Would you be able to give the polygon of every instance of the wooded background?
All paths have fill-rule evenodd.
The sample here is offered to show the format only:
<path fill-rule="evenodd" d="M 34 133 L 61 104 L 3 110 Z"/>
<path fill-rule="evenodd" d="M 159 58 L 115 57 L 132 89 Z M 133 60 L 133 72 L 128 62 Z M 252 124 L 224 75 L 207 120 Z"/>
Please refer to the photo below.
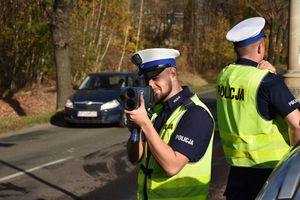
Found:
<path fill-rule="evenodd" d="M 140 49 L 156 47 L 177 48 L 182 53 L 177 63 L 179 69 L 191 71 L 197 73 L 206 72 L 211 70 L 217 72 L 227 64 L 235 60 L 231 42 L 226 41 L 225 36 L 228 30 L 239 21 L 248 17 L 261 16 L 266 19 L 266 30 L 268 44 L 267 59 L 275 65 L 286 65 L 288 60 L 288 0 L 157 0 L 5 0 L 1 0 L 0 8 L 0 98 L 11 98 L 18 91 L 33 84 L 42 84 L 53 80 L 57 82 L 57 108 L 62 108 L 65 100 L 72 93 L 72 84 L 78 84 L 87 73 L 99 71 L 137 71 L 130 61 L 130 55 Z"/>

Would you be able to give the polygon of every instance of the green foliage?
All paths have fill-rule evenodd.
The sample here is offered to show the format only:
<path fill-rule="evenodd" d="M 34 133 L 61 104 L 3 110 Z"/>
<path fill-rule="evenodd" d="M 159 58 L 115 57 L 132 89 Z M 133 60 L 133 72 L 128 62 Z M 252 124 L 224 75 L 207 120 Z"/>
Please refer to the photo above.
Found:
<path fill-rule="evenodd" d="M 129 0 L 105 0 L 89 1 L 79 0 L 77 8 L 73 14 L 72 21 L 74 31 L 72 35 L 73 40 L 72 47 L 72 64 L 72 71 L 75 82 L 87 73 L 98 71 L 113 69 L 119 62 L 120 50 L 122 47 L 127 27 L 130 27 L 130 12 L 126 10 L 130 2 Z M 114 54 L 113 59 L 108 54 Z M 110 60 L 104 59 L 109 56 Z"/>
<path fill-rule="evenodd" d="M 141 0 L 77 0 L 77 6 L 73 11 L 72 20 L 72 30 L 70 38 L 73 83 L 77 83 L 88 73 L 98 71 L 112 71 L 117 70 L 118 64 L 122 61 L 121 70 L 137 70 L 130 61 L 130 56 L 136 49 L 136 43 L 139 39 L 139 49 L 154 47 L 169 47 L 179 49 L 183 55 L 180 57 L 185 59 L 184 64 L 195 71 L 218 70 L 228 63 L 233 61 L 235 57 L 232 46 L 225 38 L 226 32 L 236 23 L 240 20 L 250 16 L 264 16 L 267 20 L 267 33 L 272 33 L 270 40 L 272 45 L 269 51 L 270 58 L 282 64 L 287 62 L 287 16 L 288 10 L 286 1 L 275 0 L 271 5 L 269 0 L 261 0 L 257 1 L 245 0 L 236 1 L 210 0 L 199 1 L 187 0 L 167 0 L 163 1 L 153 0 L 144 1 L 142 16 L 142 26 L 140 38 L 137 38 L 140 4 Z M 52 38 L 47 13 L 41 9 L 41 4 L 39 0 L 15 0 L 13 1 L 0 1 L 0 96 L 8 96 L 24 87 L 40 80 L 55 79 L 56 75 Z M 45 0 L 46 7 L 50 9 L 54 6 L 55 0 Z M 120 57 L 125 53 L 123 61 Z"/>
<path fill-rule="evenodd" d="M 230 62 L 234 61 L 235 55 L 233 49 L 232 44 L 225 39 L 226 33 L 230 29 L 230 25 L 228 21 L 225 17 L 219 17 L 213 19 L 213 23 L 217 25 L 215 27 L 209 26 L 205 26 L 201 41 L 202 46 L 199 57 L 201 64 L 201 68 L 197 70 L 203 71 L 209 69 L 220 69 Z"/>
<path fill-rule="evenodd" d="M 0 20 L 1 27 L 0 36 L 0 52 L 1 56 L 0 65 L 0 94 L 3 96 L 10 96 L 15 92 L 19 90 L 25 86 L 35 82 L 37 78 L 41 73 L 47 75 L 50 71 L 49 69 L 45 70 L 46 65 L 52 64 L 51 54 L 52 54 L 49 28 L 45 19 L 41 11 L 40 12 L 38 1 L 23 1 L 19 0 L 16 2 L 8 1 L 4 1 L 0 7 L 0 11 L 3 16 Z"/>

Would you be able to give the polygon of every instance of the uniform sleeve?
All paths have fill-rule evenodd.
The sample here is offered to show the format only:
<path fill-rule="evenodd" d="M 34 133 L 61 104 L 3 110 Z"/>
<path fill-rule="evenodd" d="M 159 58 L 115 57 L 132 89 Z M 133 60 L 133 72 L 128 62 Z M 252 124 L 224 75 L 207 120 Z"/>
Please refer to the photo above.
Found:
<path fill-rule="evenodd" d="M 189 108 L 183 116 L 178 124 L 176 129 L 172 135 L 171 139 L 169 144 L 174 150 L 183 154 L 189 158 L 190 162 L 196 162 L 201 159 L 203 155 L 204 155 L 209 144 L 210 140 L 212 136 L 213 127 L 213 123 L 211 118 L 207 111 L 201 107 L 197 106 L 192 106 L 194 107 Z"/>
<path fill-rule="evenodd" d="M 264 78 L 264 79 L 258 93 L 258 98 L 261 100 L 258 100 L 258 107 L 262 115 L 266 117 L 267 119 L 275 117 L 274 116 L 274 115 L 279 114 L 284 118 L 290 113 L 296 109 L 300 109 L 300 105 L 299 103 L 292 94 L 284 82 L 281 76 L 270 73 Z"/>

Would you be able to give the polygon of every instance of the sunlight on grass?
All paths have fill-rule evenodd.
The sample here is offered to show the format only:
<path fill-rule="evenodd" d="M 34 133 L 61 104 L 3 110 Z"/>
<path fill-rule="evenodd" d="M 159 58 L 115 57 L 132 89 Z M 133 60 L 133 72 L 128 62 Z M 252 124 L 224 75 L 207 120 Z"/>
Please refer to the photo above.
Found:
<path fill-rule="evenodd" d="M 201 92 L 210 90 L 215 89 L 216 85 L 215 83 L 212 83 L 208 84 L 200 86 L 188 85 L 192 92 L 195 93 L 199 93 Z"/>
<path fill-rule="evenodd" d="M 0 132 L 2 132 L 10 130 L 10 131 L 15 130 L 22 128 L 31 126 L 35 124 L 38 124 L 45 123 L 49 122 L 52 117 L 57 113 L 55 112 L 51 112 L 49 113 L 44 113 L 35 115 L 31 115 L 19 117 L 1 117 L 0 120 Z"/>

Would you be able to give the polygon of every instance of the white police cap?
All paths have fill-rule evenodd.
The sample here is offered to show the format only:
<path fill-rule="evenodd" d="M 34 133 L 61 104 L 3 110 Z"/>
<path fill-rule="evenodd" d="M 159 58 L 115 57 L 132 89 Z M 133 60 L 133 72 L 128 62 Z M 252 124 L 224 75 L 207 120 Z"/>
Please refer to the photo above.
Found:
<path fill-rule="evenodd" d="M 261 39 L 265 35 L 263 29 L 265 25 L 265 19 L 261 17 L 254 17 L 246 19 L 240 22 L 236 25 L 227 33 L 226 38 L 228 40 L 232 42 L 233 42 L 236 47 L 240 47 L 248 45 L 257 41 Z"/>
<path fill-rule="evenodd" d="M 132 57 L 132 62 L 139 67 L 140 74 L 151 71 L 155 71 L 157 69 L 166 68 L 164 67 L 169 66 L 176 67 L 176 61 L 175 59 L 180 55 L 179 51 L 175 49 L 163 48 L 149 48 L 151 49 L 146 49 L 136 52 Z"/>

